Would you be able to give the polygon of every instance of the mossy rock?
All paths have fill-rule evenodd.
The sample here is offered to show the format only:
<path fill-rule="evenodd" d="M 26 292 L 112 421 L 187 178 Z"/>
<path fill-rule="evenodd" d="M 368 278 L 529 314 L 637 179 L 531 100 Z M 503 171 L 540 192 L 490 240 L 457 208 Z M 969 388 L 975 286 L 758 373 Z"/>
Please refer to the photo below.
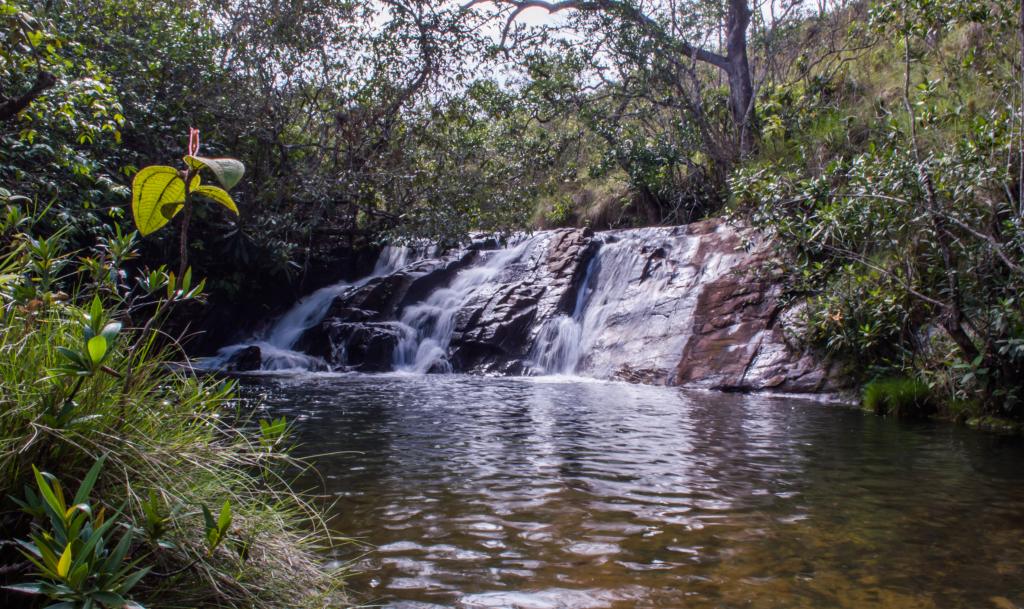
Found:
<path fill-rule="evenodd" d="M 994 416 L 988 415 L 968 419 L 966 423 L 969 427 L 986 431 L 1004 434 L 1018 435 L 1024 433 L 1024 426 L 1021 422 Z"/>

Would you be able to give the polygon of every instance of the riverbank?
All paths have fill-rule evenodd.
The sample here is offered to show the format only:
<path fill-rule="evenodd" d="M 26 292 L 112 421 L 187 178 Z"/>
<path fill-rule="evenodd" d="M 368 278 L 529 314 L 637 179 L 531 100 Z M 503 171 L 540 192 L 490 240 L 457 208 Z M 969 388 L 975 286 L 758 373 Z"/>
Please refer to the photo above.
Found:
<path fill-rule="evenodd" d="M 177 607 L 314 608 L 340 603 L 342 578 L 326 568 L 321 553 L 336 540 L 312 496 L 295 491 L 289 482 L 309 466 L 290 455 L 286 424 L 260 420 L 241 407 L 233 384 L 168 367 L 182 353 L 160 330 L 166 312 L 201 296 L 201 288 L 180 283 L 178 290 L 166 288 L 176 280 L 158 272 L 142 277 L 148 290 L 128 291 L 139 275 L 126 275 L 116 260 L 99 256 L 100 282 L 71 281 L 84 275 L 74 259 L 62 249 L 59 234 L 47 240 L 4 235 L 0 267 L 0 531 L 0 605 L 13 607 L 74 606 L 144 606 L 150 609 Z"/>

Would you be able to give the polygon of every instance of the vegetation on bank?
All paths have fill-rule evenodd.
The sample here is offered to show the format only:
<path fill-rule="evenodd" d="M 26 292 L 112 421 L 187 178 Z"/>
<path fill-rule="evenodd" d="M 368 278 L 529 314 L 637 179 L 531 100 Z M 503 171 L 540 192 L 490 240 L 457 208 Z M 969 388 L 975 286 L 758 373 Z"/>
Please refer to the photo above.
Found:
<path fill-rule="evenodd" d="M 203 293 L 217 306 L 294 283 L 337 251 L 404 239 L 463 242 L 471 232 L 574 225 L 598 228 L 679 223 L 725 213 L 774 237 L 790 301 L 804 303 L 805 342 L 847 364 L 850 376 L 865 384 L 864 405 L 879 414 L 948 416 L 992 427 L 1004 418 L 1024 419 L 1024 105 L 1023 16 L 1010 0 L 755 2 L 600 0 L 584 3 L 317 0 L 287 5 L 267 0 L 178 3 L 159 0 L 2 0 L 0 10 L 0 517 L 7 538 L 0 544 L 0 579 L 20 604 L 27 593 L 77 605 L 266 607 L 321 604 L 338 582 L 318 566 L 313 539 L 329 539 L 312 507 L 285 483 L 299 465 L 280 450 L 286 422 L 247 422 L 227 386 L 168 366 L 183 355 L 175 338 L 204 314 Z M 181 133 L 202 129 L 211 158 L 228 149 L 250 168 L 232 194 L 194 183 L 199 169 L 228 170 L 190 148 L 185 171 L 146 166 L 181 155 Z M 133 181 L 156 178 L 176 196 L 143 205 L 143 239 L 127 228 Z M 544 26 L 528 26 L 518 18 L 533 4 L 557 15 Z M 192 194 L 205 194 L 220 206 L 192 206 Z M 189 259 L 209 280 L 192 280 Z M 157 231 L 181 211 L 183 221 Z"/>
<path fill-rule="evenodd" d="M 138 234 L 113 231 L 86 250 L 68 251 L 65 230 L 44 236 L 52 208 L 19 213 L 30 202 L 1 190 L 6 214 L 0 226 L 0 383 L 0 527 L 5 532 L 0 552 L 0 597 L 5 606 L 34 606 L 29 592 L 39 597 L 39 607 L 119 607 L 129 600 L 144 607 L 252 607 L 321 606 L 340 582 L 324 569 L 316 552 L 331 539 L 313 506 L 286 483 L 301 466 L 282 450 L 286 430 L 283 420 L 248 425 L 233 396 L 233 385 L 170 367 L 182 354 L 160 329 L 169 312 L 202 298 L 202 287 L 161 267 L 146 272 L 136 267 Z"/>
<path fill-rule="evenodd" d="M 734 171 L 730 184 L 738 215 L 771 234 L 785 249 L 781 262 L 790 269 L 791 298 L 806 300 L 807 341 L 848 364 L 851 376 L 865 380 L 907 376 L 907 381 L 875 380 L 866 387 L 865 405 L 884 394 L 895 404 L 920 394 L 923 386 L 944 416 L 964 420 L 986 417 L 1020 418 L 1024 413 L 1021 381 L 1024 377 L 1024 208 L 1020 170 L 1022 149 L 1020 7 L 1014 3 L 912 1 L 852 7 L 847 18 L 860 26 L 861 50 L 827 78 L 771 89 L 764 123 L 773 125 L 772 136 L 763 138 L 761 155 Z"/>

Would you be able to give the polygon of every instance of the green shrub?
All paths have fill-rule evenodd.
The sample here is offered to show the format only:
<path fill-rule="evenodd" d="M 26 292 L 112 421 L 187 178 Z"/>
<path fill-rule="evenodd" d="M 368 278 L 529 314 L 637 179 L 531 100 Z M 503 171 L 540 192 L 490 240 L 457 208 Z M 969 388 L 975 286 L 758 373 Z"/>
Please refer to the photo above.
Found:
<path fill-rule="evenodd" d="M 137 242 L 136 236 L 118 234 L 75 260 L 61 249 L 59 236 L 0 235 L 0 443 L 0 582 L 0 586 L 16 586 L 15 590 L 0 590 L 0 606 L 24 606 L 29 600 L 23 593 L 34 591 L 74 607 L 84 606 L 96 581 L 99 605 L 125 597 L 147 607 L 320 607 L 340 582 L 321 566 L 319 546 L 332 540 L 316 508 L 289 487 L 286 476 L 305 466 L 289 457 L 284 449 L 287 423 L 279 419 L 262 432 L 240 411 L 232 384 L 197 376 L 171 362 L 182 359 L 176 342 L 166 338 L 160 328 L 169 311 L 201 296 L 202 282 L 193 287 L 190 273 L 176 280 L 164 267 L 140 272 L 120 263 L 137 255 L 119 246 Z M 89 490 L 81 496 L 89 511 L 65 511 L 59 524 L 48 518 L 38 496 L 57 481 Z M 105 510 L 108 523 L 116 515 L 118 534 L 90 547 L 87 530 L 103 526 L 94 519 Z M 27 551 L 38 550 L 40 566 L 8 549 L 18 539 Z M 47 559 L 49 554 L 69 555 L 73 570 Z M 57 524 L 76 533 L 61 542 Z M 124 565 L 108 557 L 128 556 Z M 102 472 L 93 467 L 102 455 Z"/>
<path fill-rule="evenodd" d="M 936 404 L 927 385 L 916 379 L 906 378 L 875 379 L 865 386 L 863 394 L 863 405 L 865 409 L 880 415 L 891 415 L 902 418 L 917 418 L 927 416 L 936 412 Z"/>

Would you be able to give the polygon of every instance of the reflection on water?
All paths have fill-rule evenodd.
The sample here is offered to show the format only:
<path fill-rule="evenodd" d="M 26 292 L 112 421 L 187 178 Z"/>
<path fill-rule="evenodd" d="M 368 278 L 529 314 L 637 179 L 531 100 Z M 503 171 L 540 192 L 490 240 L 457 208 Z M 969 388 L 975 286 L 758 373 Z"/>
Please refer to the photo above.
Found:
<path fill-rule="evenodd" d="M 941 424 L 907 425 L 832 406 L 786 398 L 684 392 L 676 389 L 550 379 L 502 379 L 438 375 L 430 376 L 313 376 L 257 379 L 250 390 L 266 395 L 271 410 L 297 420 L 305 454 L 336 452 L 316 461 L 337 504 L 332 524 L 340 531 L 372 543 L 350 585 L 360 601 L 402 609 L 445 607 L 592 608 L 1005 608 L 1024 605 L 1024 447 L 1019 439 L 995 437 Z M 339 550 L 340 560 L 357 559 L 366 550 L 350 546 Z"/>

